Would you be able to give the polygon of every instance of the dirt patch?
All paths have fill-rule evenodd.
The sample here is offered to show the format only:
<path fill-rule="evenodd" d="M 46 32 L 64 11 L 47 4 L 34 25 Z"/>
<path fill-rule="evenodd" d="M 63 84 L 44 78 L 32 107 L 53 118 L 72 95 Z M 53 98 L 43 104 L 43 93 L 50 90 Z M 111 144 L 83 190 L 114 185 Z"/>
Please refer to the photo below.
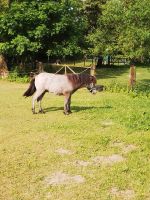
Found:
<path fill-rule="evenodd" d="M 112 188 L 110 191 L 110 194 L 120 199 L 125 200 L 132 200 L 135 196 L 135 192 L 132 190 L 120 190 L 116 188 Z"/>
<path fill-rule="evenodd" d="M 85 167 L 91 164 L 91 163 L 87 161 L 86 161 L 79 160 L 75 161 L 75 166 L 81 166 Z"/>
<path fill-rule="evenodd" d="M 114 142 L 112 146 L 114 147 L 118 147 L 122 148 L 124 145 L 124 143 L 122 142 Z"/>
<path fill-rule="evenodd" d="M 122 156 L 117 154 L 114 154 L 110 156 L 98 156 L 94 158 L 93 157 L 93 162 L 97 165 L 113 165 L 113 164 L 121 162 L 125 160 Z"/>
<path fill-rule="evenodd" d="M 131 152 L 137 149 L 137 147 L 136 146 L 132 144 L 128 144 L 126 145 L 123 143 L 119 142 L 115 142 L 114 144 L 113 142 L 113 147 L 118 147 L 122 149 L 122 153 L 125 153 L 126 154 Z"/>
<path fill-rule="evenodd" d="M 74 153 L 69 150 L 61 148 L 60 148 L 55 151 L 55 152 L 61 155 L 72 155 Z"/>
<path fill-rule="evenodd" d="M 103 122 L 102 120 L 101 125 L 103 128 L 112 126 L 113 124 L 112 120 L 106 120 L 104 121 Z"/>
<path fill-rule="evenodd" d="M 126 154 L 131 152 L 137 149 L 138 148 L 134 145 L 132 144 L 128 144 L 130 145 L 127 145 L 122 148 L 124 154 L 125 153 Z"/>
<path fill-rule="evenodd" d="M 81 175 L 70 176 L 72 175 L 70 175 L 65 173 L 59 172 L 57 172 L 53 174 L 49 177 L 46 177 L 45 181 L 47 184 L 48 185 L 54 185 L 52 186 L 67 184 L 72 184 L 76 183 L 77 184 L 85 182 L 84 176 L 83 178 Z"/>
<path fill-rule="evenodd" d="M 48 192 L 46 196 L 46 199 L 52 199 L 52 196 L 50 192 Z"/>

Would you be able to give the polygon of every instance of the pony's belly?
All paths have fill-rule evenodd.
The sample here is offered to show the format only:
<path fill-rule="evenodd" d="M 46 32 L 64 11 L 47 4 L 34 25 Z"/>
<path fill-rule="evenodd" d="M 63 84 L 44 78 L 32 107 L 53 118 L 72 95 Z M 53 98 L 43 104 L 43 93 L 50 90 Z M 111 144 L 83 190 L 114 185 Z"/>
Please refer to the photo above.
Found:
<path fill-rule="evenodd" d="M 66 87 L 66 89 L 62 87 L 56 88 L 58 87 L 49 87 L 48 91 L 51 93 L 54 93 L 56 95 L 63 95 L 66 91 L 69 92 L 70 92 L 69 88 L 67 89 Z"/>
<path fill-rule="evenodd" d="M 68 84 L 65 82 L 55 82 L 54 84 L 54 82 L 48 85 L 48 91 L 51 93 L 53 93 L 57 95 L 62 95 L 67 92 L 71 92 L 73 90 L 72 86 Z"/>
<path fill-rule="evenodd" d="M 62 92 L 55 90 L 49 90 L 49 93 L 54 93 L 56 95 L 63 95 L 63 92 Z"/>

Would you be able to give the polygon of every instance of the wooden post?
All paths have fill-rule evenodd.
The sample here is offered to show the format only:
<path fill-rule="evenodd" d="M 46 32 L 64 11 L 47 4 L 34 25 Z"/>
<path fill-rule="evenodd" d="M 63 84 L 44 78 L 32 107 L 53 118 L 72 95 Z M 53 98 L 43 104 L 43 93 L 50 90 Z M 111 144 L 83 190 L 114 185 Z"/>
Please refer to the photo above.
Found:
<path fill-rule="evenodd" d="M 91 69 L 90 67 L 90 74 L 93 76 L 97 75 L 96 74 L 96 69 L 95 65 L 92 65 Z"/>
<path fill-rule="evenodd" d="M 38 71 L 38 73 L 40 73 L 44 71 L 44 66 L 42 62 L 36 61 L 36 68 Z"/>
<path fill-rule="evenodd" d="M 65 74 L 67 74 L 67 66 L 65 66 Z"/>
<path fill-rule="evenodd" d="M 131 63 L 130 67 L 129 78 L 129 86 L 131 89 L 135 86 L 136 82 L 136 68 L 133 63 L 132 65 Z"/>
<path fill-rule="evenodd" d="M 85 68 L 87 57 L 87 55 L 85 53 L 84 58 L 84 66 Z"/>
<path fill-rule="evenodd" d="M 8 71 L 7 64 L 3 55 L 0 55 L 0 77 L 5 78 L 8 76 L 9 72 Z"/>

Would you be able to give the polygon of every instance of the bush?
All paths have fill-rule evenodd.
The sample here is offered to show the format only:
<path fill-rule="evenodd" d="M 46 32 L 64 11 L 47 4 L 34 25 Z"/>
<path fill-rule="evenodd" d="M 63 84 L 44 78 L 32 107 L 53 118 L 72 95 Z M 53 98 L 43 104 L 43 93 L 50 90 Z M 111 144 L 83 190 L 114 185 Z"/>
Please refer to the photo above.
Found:
<path fill-rule="evenodd" d="M 17 82 L 26 83 L 30 81 L 28 80 L 30 80 L 28 75 L 24 73 L 21 73 L 18 68 L 19 67 L 15 67 L 15 69 L 9 73 L 9 75 L 7 79 L 12 82 Z"/>
<path fill-rule="evenodd" d="M 146 86 L 144 86 L 140 84 L 140 83 L 136 85 L 133 89 L 131 89 L 126 85 L 124 85 L 114 81 L 111 82 L 111 83 L 105 86 L 105 90 L 110 92 L 121 93 L 125 93 L 129 95 L 134 98 L 137 97 L 150 97 L 150 90 L 149 86 L 144 85 Z"/>

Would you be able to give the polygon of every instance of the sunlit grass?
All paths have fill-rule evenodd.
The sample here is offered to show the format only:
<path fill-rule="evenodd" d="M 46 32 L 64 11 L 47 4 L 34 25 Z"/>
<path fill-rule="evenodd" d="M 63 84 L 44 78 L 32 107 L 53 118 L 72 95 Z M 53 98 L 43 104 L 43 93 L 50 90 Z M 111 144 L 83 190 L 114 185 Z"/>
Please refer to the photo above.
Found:
<path fill-rule="evenodd" d="M 134 199 L 139 200 L 147 200 L 150 196 L 150 177 L 149 173 L 150 169 L 150 105 L 150 101 L 149 97 L 143 96 L 134 96 L 123 93 L 117 93 L 103 92 L 92 95 L 85 89 L 81 89 L 72 96 L 72 114 L 68 116 L 64 116 L 63 111 L 63 97 L 47 94 L 43 100 L 43 104 L 46 114 L 41 114 L 33 115 L 31 111 L 31 98 L 26 99 L 21 96 L 29 84 L 10 83 L 6 81 L 0 80 L 0 152 L 0 178 L 1 182 L 0 187 L 0 199 L 9 200 L 44 200 L 48 199 L 57 200 L 83 200 L 87 199 L 94 200 L 123 199 L 123 197 L 114 196 L 110 191 L 115 187 L 122 191 L 129 190 L 134 191 Z M 62 172 L 71 175 L 80 175 L 85 178 L 85 183 L 74 183 L 66 185 L 65 184 L 53 186 L 46 183 L 45 178 L 56 172 Z M 111 70 L 98 70 L 98 83 L 110 83 L 112 79 L 126 83 L 128 72 L 128 68 L 122 72 L 109 71 Z M 92 160 L 97 156 L 108 156 L 113 154 L 121 155 L 124 159 L 124 161 L 109 166 L 95 165 Z M 138 80 L 142 85 L 149 77 L 149 72 L 147 68 L 137 68 Z M 57 149 L 68 149 L 72 154 L 61 155 L 57 153 Z M 89 162 L 89 166 L 80 166 L 75 164 L 79 160 Z M 129 145 L 132 145 L 136 147 L 133 151 L 125 152 L 124 148 Z M 114 144 L 121 144 L 121 146 Z"/>

